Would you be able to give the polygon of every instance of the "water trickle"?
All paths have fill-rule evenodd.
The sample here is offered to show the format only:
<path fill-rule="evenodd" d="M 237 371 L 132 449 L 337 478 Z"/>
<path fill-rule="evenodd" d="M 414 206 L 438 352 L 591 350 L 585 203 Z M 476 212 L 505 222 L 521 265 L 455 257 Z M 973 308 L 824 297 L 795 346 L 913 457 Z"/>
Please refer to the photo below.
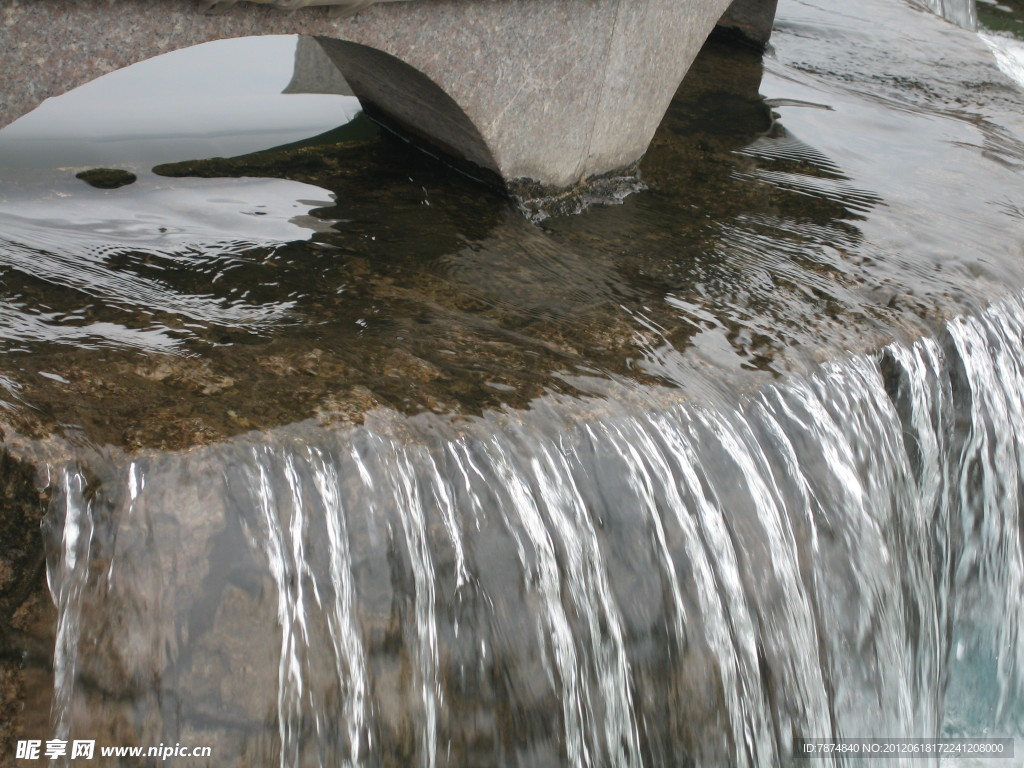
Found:
<path fill-rule="evenodd" d="M 933 11 L 946 19 L 967 29 L 975 29 L 978 23 L 976 4 L 976 0 L 925 0 L 926 5 Z"/>
<path fill-rule="evenodd" d="M 54 513 L 46 522 L 46 527 L 60 540 L 51 550 L 47 570 L 48 584 L 58 610 L 58 620 L 54 653 L 54 686 L 53 717 L 55 737 L 67 740 L 71 725 L 72 707 L 77 674 L 83 603 L 82 592 L 88 576 L 93 532 L 93 519 L 85 493 L 85 478 L 78 472 L 66 470 L 60 474 L 57 494 L 54 503 Z"/>
<path fill-rule="evenodd" d="M 1005 74 L 1022 87 L 1024 87 L 1024 41 L 1008 36 L 982 32 L 980 36 L 992 51 L 998 65 Z"/>
<path fill-rule="evenodd" d="M 50 585 L 60 610 L 55 713 L 61 736 L 97 732 L 90 702 L 119 690 L 120 700 L 105 702 L 103 720 L 135 721 L 142 740 L 207 739 L 224 765 L 263 755 L 284 766 L 521 764 L 591 766 L 776 765 L 790 757 L 795 737 L 910 737 L 977 734 L 985 726 L 1016 734 L 1024 679 L 1024 561 L 1019 518 L 1024 479 L 1024 437 L 1006 426 L 1024 423 L 1024 301 L 1015 297 L 949 323 L 943 335 L 828 364 L 819 373 L 765 388 L 741 402 L 639 409 L 607 404 L 570 415 L 566 403 L 539 404 L 532 412 L 447 424 L 435 415 L 356 428 L 235 442 L 186 454 L 138 458 L 99 482 L 68 466 L 51 513 Z M 992 689 L 977 686 L 978 675 L 990 675 Z"/>

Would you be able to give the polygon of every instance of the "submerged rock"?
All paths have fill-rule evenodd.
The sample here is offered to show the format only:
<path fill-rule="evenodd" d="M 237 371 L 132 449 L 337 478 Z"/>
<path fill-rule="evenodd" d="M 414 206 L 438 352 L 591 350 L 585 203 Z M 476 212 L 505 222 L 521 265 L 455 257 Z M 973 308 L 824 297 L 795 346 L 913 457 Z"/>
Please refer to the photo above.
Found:
<path fill-rule="evenodd" d="M 119 169 L 95 168 L 76 174 L 76 178 L 80 179 L 94 187 L 101 189 L 115 189 L 132 184 L 137 181 L 137 176 L 131 172 Z"/>

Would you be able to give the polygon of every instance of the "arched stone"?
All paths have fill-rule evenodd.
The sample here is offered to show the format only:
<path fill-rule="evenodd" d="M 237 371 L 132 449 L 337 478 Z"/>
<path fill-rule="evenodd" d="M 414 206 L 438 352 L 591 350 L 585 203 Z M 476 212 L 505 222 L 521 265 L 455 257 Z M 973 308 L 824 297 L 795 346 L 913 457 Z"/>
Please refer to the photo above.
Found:
<path fill-rule="evenodd" d="M 0 125 L 8 123 L 44 100 L 116 69 L 156 55 L 216 39 L 265 34 L 315 35 L 370 112 L 497 180 L 512 192 L 528 188 L 531 194 L 556 194 L 636 164 L 646 149 L 681 79 L 731 0 L 413 0 L 376 5 L 349 19 L 340 19 L 321 7 L 289 13 L 259 5 L 240 3 L 215 16 L 201 12 L 206 3 L 181 0 L 11 0 L 0 13 Z M 741 0 L 766 7 L 774 0 Z"/>
<path fill-rule="evenodd" d="M 327 55 L 315 38 L 308 36 L 300 36 L 297 44 L 292 78 L 282 93 L 287 94 L 323 94 L 342 95 L 352 97 L 354 93 L 338 67 Z"/>
<path fill-rule="evenodd" d="M 470 174 L 481 168 L 498 173 L 497 165 L 485 140 L 463 110 L 438 84 L 410 65 L 387 53 L 365 45 L 322 37 L 316 40 L 343 74 L 345 79 L 370 116 L 399 133 L 436 147 L 449 156 L 465 163 L 464 170 Z"/>

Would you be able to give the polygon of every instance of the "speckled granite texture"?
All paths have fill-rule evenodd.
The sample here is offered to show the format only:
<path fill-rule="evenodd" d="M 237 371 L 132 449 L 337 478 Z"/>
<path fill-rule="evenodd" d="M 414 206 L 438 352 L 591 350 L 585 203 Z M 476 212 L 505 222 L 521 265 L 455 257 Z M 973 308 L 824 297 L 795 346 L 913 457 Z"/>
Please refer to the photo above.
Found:
<path fill-rule="evenodd" d="M 11 122 L 43 101 L 106 73 L 159 54 L 216 39 L 251 35 L 296 33 L 319 36 L 357 94 L 397 124 L 505 180 L 531 179 L 552 190 L 569 188 L 581 180 L 629 166 L 643 154 L 683 75 L 730 0 L 419 0 L 373 6 L 350 18 L 339 18 L 324 7 L 291 12 L 243 2 L 212 16 L 202 12 L 210 3 L 187 0 L 0 0 L 0 125 Z"/>

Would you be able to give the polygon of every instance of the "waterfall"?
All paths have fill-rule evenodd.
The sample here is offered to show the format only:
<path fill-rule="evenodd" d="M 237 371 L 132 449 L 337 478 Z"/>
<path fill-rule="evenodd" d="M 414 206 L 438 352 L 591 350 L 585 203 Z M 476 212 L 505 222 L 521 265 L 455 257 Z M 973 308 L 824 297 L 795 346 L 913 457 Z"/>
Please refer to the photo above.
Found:
<path fill-rule="evenodd" d="M 1002 72 L 1024 89 L 1024 42 L 1013 37 L 984 32 L 978 34 L 992 52 L 997 64 Z"/>
<path fill-rule="evenodd" d="M 976 6 L 976 0 L 924 0 L 927 7 L 940 16 L 957 25 L 970 30 L 976 29 L 978 20 Z"/>
<path fill-rule="evenodd" d="M 812 376 L 793 378 L 729 402 L 687 402 L 647 409 L 613 403 L 538 402 L 531 411 L 457 421 L 384 415 L 351 431 L 284 431 L 182 454 L 82 461 L 66 468 L 50 517 L 49 583 L 59 610 L 55 718 L 60 738 L 137 738 L 139 742 L 211 744 L 219 765 L 343 766 L 775 766 L 790 759 L 794 738 L 1015 735 L 1020 726 L 1024 665 L 1024 552 L 1021 545 L 1024 465 L 1024 300 L 1012 297 L 950 322 L 938 336 L 828 363 Z"/>

